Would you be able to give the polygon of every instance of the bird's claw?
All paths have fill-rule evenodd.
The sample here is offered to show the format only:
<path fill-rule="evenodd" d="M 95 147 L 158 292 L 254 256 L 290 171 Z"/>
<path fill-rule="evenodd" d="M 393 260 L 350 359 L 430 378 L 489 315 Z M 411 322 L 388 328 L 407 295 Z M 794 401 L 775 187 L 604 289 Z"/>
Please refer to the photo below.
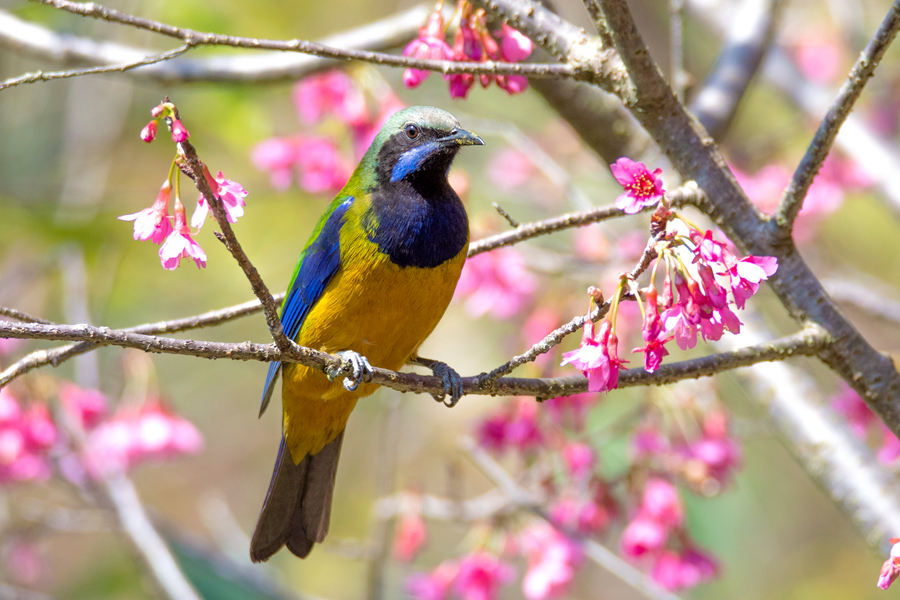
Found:
<path fill-rule="evenodd" d="M 373 368 L 367 358 L 354 351 L 348 350 L 335 353 L 335 355 L 342 359 L 341 365 L 335 369 L 330 368 L 325 372 L 331 381 L 349 371 L 345 376 L 343 382 L 344 388 L 348 391 L 355 391 L 361 383 L 367 383 L 371 381 L 374 374 Z"/>
<path fill-rule="evenodd" d="M 432 370 L 434 376 L 441 378 L 443 383 L 443 394 L 432 394 L 436 401 L 441 402 L 450 409 L 456 405 L 463 394 L 463 381 L 461 376 L 447 364 L 437 361 L 433 361 L 429 366 Z M 450 397 L 448 402 L 447 398 L 448 394 Z"/>

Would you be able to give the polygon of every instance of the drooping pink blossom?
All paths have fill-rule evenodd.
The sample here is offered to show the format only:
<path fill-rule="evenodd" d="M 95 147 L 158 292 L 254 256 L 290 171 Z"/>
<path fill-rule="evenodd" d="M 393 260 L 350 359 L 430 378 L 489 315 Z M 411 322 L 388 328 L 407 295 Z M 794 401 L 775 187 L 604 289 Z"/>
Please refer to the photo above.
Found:
<path fill-rule="evenodd" d="M 175 215 L 175 224 L 174 228 L 160 248 L 159 255 L 163 268 L 167 270 L 173 270 L 178 267 L 182 258 L 193 259 L 197 265 L 198 269 L 205 267 L 207 258 L 205 253 L 197 242 L 192 239 L 186 220 L 185 208 L 176 196 L 174 211 Z"/>
<path fill-rule="evenodd" d="M 527 453 L 543 446 L 545 442 L 545 437 L 537 420 L 538 412 L 538 405 L 532 398 L 515 398 L 499 411 L 483 420 L 477 429 L 477 435 L 480 445 L 489 450 L 500 453 L 510 448 Z"/>
<path fill-rule="evenodd" d="M 501 248 L 492 252 L 479 254 L 470 258 L 466 262 L 456 288 L 454 297 L 461 300 L 465 297 L 465 308 L 470 315 L 477 318 L 489 313 L 495 319 L 508 319 L 519 313 L 528 303 L 538 284 L 537 278 L 527 270 L 525 261 L 517 251 L 511 248 Z"/>
<path fill-rule="evenodd" d="M 445 600 L 459 572 L 459 566 L 456 561 L 443 561 L 432 573 L 414 573 L 406 580 L 406 589 L 415 600 Z"/>
<path fill-rule="evenodd" d="M 134 221 L 134 240 L 149 241 L 158 244 L 162 243 L 172 232 L 172 225 L 169 219 L 168 206 L 172 189 L 170 181 L 167 179 L 163 184 L 157 197 L 152 206 L 136 213 L 120 216 L 118 220 L 129 221 Z"/>
<path fill-rule="evenodd" d="M 877 583 L 877 587 L 884 589 L 888 589 L 893 582 L 900 574 L 900 538 L 891 538 L 890 541 L 892 545 L 888 559 L 884 562 Z"/>
<path fill-rule="evenodd" d="M 518 538 L 528 564 L 528 569 L 522 581 L 523 593 L 528 600 L 550 600 L 564 596 L 577 570 L 583 562 L 583 552 L 580 545 L 563 535 L 554 528 L 545 524 L 534 524 L 523 530 Z"/>
<path fill-rule="evenodd" d="M 452 60 L 459 62 L 481 61 L 483 56 L 480 40 L 472 25 L 471 8 L 467 7 L 468 12 L 463 14 L 454 40 Z M 451 98 L 460 98 L 465 99 L 469 91 L 475 82 L 475 76 L 470 74 L 453 74 L 445 76 L 449 81 L 449 90 Z"/>
<path fill-rule="evenodd" d="M 157 121 L 154 119 L 149 122 L 140 132 L 140 138 L 145 142 L 149 143 L 153 141 L 157 135 L 158 127 Z"/>
<path fill-rule="evenodd" d="M 416 511 L 406 511 L 399 517 L 394 537 L 393 548 L 393 555 L 399 562 L 409 562 L 415 558 L 427 540 L 427 532 L 425 523 L 420 512 Z"/>
<path fill-rule="evenodd" d="M 222 201 L 222 207 L 225 211 L 227 222 L 236 223 L 238 218 L 243 216 L 245 203 L 244 199 L 249 193 L 238 183 L 224 178 L 223 173 L 219 171 L 214 179 L 205 164 L 202 171 L 212 191 Z M 199 229 L 203 224 L 209 212 L 210 207 L 204 195 L 200 193 L 191 221 L 191 226 Z"/>
<path fill-rule="evenodd" d="M 589 322 L 585 324 L 581 345 L 577 350 L 564 353 L 561 365 L 571 364 L 583 372 L 588 379 L 588 390 L 592 392 L 608 391 L 616 387 L 618 378 L 618 366 L 613 363 L 610 350 L 611 329 L 609 320 L 603 320 L 600 325 L 599 330 L 595 336 L 593 331 L 594 325 Z"/>
<path fill-rule="evenodd" d="M 429 17 L 425 25 L 420 28 L 418 37 L 409 43 L 404 50 L 404 56 L 420 59 L 449 60 L 453 59 L 453 51 L 445 41 L 442 15 L 440 10 L 436 10 Z M 403 81 L 406 87 L 413 88 L 429 77 L 430 71 L 410 68 L 405 70 L 403 76 Z"/>
<path fill-rule="evenodd" d="M 365 121 L 369 117 L 364 96 L 349 76 L 343 70 L 333 70 L 304 78 L 292 90 L 292 98 L 300 119 L 308 124 L 318 123 L 326 114 L 334 114 L 347 125 L 353 126 Z"/>
<path fill-rule="evenodd" d="M 495 600 L 498 596 L 501 587 L 513 581 L 515 577 L 515 570 L 492 554 L 482 551 L 477 551 L 460 559 L 458 564 L 459 570 L 453 585 L 453 589 L 462 600 Z"/>
<path fill-rule="evenodd" d="M 531 40 L 523 34 L 505 23 L 503 23 L 499 32 L 502 57 L 505 62 L 519 62 L 525 60 L 531 55 L 534 46 Z"/>
<path fill-rule="evenodd" d="M 24 411 L 19 402 L 7 388 L 0 388 L 0 483 L 45 480 L 50 477 L 50 468 L 47 454 L 58 438 L 57 430 L 45 405 L 34 403 Z"/>
<path fill-rule="evenodd" d="M 172 125 L 171 130 L 172 140 L 176 143 L 180 143 L 186 141 L 190 136 L 188 131 L 180 120 L 176 118 L 172 118 Z"/>
<path fill-rule="evenodd" d="M 654 519 L 642 513 L 638 513 L 634 519 L 628 524 L 622 534 L 620 542 L 623 554 L 630 559 L 636 559 L 646 555 L 654 553 L 663 547 L 668 537 L 668 531 L 665 525 Z"/>
<path fill-rule="evenodd" d="M 641 506 L 641 510 L 645 515 L 670 528 L 680 527 L 684 521 L 684 508 L 678 490 L 668 481 L 657 477 L 653 477 L 647 480 L 644 488 Z"/>
<path fill-rule="evenodd" d="M 644 356 L 644 367 L 647 372 L 652 373 L 659 368 L 664 357 L 668 355 L 668 351 L 664 346 L 675 337 L 668 336 L 658 311 L 658 293 L 652 282 L 646 293 L 646 307 L 641 332 L 643 338 L 645 342 L 645 347 L 634 349 L 633 352 L 642 352 Z"/>
<path fill-rule="evenodd" d="M 657 169 L 652 172 L 642 163 L 633 161 L 626 157 L 622 157 L 610 166 L 613 175 L 619 184 L 627 190 L 617 198 L 615 202 L 616 207 L 628 214 L 635 214 L 645 207 L 654 205 L 662 199 L 665 193 L 662 182 L 659 177 L 662 173 L 662 169 Z"/>

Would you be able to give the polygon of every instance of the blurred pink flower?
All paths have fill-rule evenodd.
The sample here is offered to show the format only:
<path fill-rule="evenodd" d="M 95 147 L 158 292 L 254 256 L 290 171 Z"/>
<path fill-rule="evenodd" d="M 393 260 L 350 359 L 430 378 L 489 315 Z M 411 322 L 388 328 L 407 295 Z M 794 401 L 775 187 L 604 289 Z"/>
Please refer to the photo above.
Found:
<path fill-rule="evenodd" d="M 324 137 L 309 137 L 299 140 L 297 148 L 297 167 L 299 171 L 299 186 L 311 193 L 336 192 L 343 187 L 349 178 L 351 173 L 333 141 Z"/>
<path fill-rule="evenodd" d="M 583 552 L 578 544 L 569 539 L 550 526 L 542 523 L 530 526 L 522 531 L 519 537 L 521 546 L 528 563 L 528 569 L 522 581 L 523 593 L 528 600 L 543 600 L 559 598 L 565 594 L 573 577 L 583 561 Z"/>
<path fill-rule="evenodd" d="M 332 70 L 324 73 L 307 77 L 300 81 L 293 89 L 292 96 L 297 112 L 301 120 L 308 124 L 316 124 L 327 114 L 333 113 L 346 124 L 352 126 L 359 124 L 367 119 L 368 113 L 364 97 L 353 81 L 343 70 Z"/>
<path fill-rule="evenodd" d="M 615 202 L 616 207 L 628 214 L 635 214 L 645 207 L 654 205 L 661 200 L 665 193 L 662 182 L 659 177 L 662 173 L 662 169 L 657 169 L 651 173 L 643 163 L 633 161 L 626 157 L 622 157 L 610 166 L 613 175 L 619 184 L 627 190 L 617 198 Z"/>
<path fill-rule="evenodd" d="M 202 171 L 212 191 L 221 201 L 226 214 L 227 222 L 236 223 L 238 218 L 243 216 L 245 203 L 244 199 L 249 193 L 238 183 L 224 178 L 223 173 L 219 171 L 214 179 L 205 164 Z M 191 227 L 201 228 L 209 212 L 210 208 L 204 195 L 200 194 L 198 198 L 198 202 L 191 219 Z"/>
<path fill-rule="evenodd" d="M 110 418 L 99 424 L 89 435 L 85 445 L 85 461 L 88 472 L 94 475 L 104 472 L 125 471 L 145 461 L 163 461 L 180 455 L 197 453 L 203 448 L 203 440 L 201 434 L 192 424 L 164 407 L 156 400 L 148 400 L 142 407 L 123 406 Z"/>
<path fill-rule="evenodd" d="M 633 459 L 636 461 L 647 458 L 651 458 L 665 454 L 669 451 L 669 442 L 657 429 L 645 427 L 635 430 L 631 442 L 631 448 Z"/>
<path fill-rule="evenodd" d="M 891 538 L 890 541 L 893 544 L 888 558 L 883 565 L 877 583 L 877 587 L 884 589 L 888 589 L 893 582 L 900 574 L 900 538 Z"/>
<path fill-rule="evenodd" d="M 4 540 L 5 569 L 11 576 L 13 582 L 19 585 L 30 587 L 35 586 L 43 574 L 47 572 L 49 566 L 38 545 L 30 540 L 20 536 L 10 540 Z"/>
<path fill-rule="evenodd" d="M 459 561 L 459 569 L 453 587 L 462 600 L 495 600 L 498 596 L 500 587 L 513 581 L 516 573 L 512 567 L 502 562 L 495 556 L 483 551 L 478 551 L 463 557 Z"/>
<path fill-rule="evenodd" d="M 820 37 L 811 37 L 798 43 L 795 51 L 797 64 L 804 77 L 813 82 L 823 84 L 830 83 L 840 76 L 843 59 L 843 49 L 830 38 Z"/>
<path fill-rule="evenodd" d="M 654 553 L 663 547 L 668 537 L 668 530 L 663 524 L 640 512 L 626 527 L 622 534 L 621 543 L 622 551 L 628 559 L 636 559 L 648 554 Z"/>
<path fill-rule="evenodd" d="M 163 268 L 167 270 L 174 270 L 179 266 L 182 258 L 193 258 L 198 268 L 205 268 L 207 258 L 205 253 L 197 242 L 193 240 L 186 222 L 185 208 L 176 196 L 174 211 L 175 215 L 175 226 L 160 248 L 159 254 Z"/>
<path fill-rule="evenodd" d="M 443 18 L 439 9 L 430 15 L 426 24 L 420 28 L 418 37 L 409 43 L 404 50 L 404 56 L 420 59 L 449 60 L 453 59 L 453 51 L 445 41 L 443 25 Z M 413 88 L 429 77 L 431 71 L 416 69 L 406 69 L 403 74 L 403 81 L 406 87 Z"/>
<path fill-rule="evenodd" d="M 684 521 L 684 510 L 680 495 L 677 490 L 670 482 L 660 478 L 652 477 L 646 482 L 643 493 L 641 511 L 647 516 L 667 527 L 673 528 L 680 527 Z"/>
<path fill-rule="evenodd" d="M 609 510 L 594 499 L 580 500 L 573 498 L 563 498 L 553 503 L 549 508 L 549 515 L 551 523 L 555 526 L 568 532 L 576 532 L 586 535 L 597 533 L 603 531 L 609 523 L 611 516 Z"/>
<path fill-rule="evenodd" d="M 158 125 L 157 120 L 153 119 L 140 131 L 140 138 L 144 141 L 148 143 L 152 142 L 155 138 L 157 134 L 158 129 Z"/>
<path fill-rule="evenodd" d="M 136 213 L 120 216 L 118 220 L 129 221 L 134 221 L 134 239 L 144 241 L 150 240 L 154 243 L 159 244 L 169 236 L 172 231 L 172 226 L 169 219 L 168 206 L 172 190 L 170 181 L 167 179 L 163 184 L 157 197 L 152 206 Z"/>
<path fill-rule="evenodd" d="M 591 446 L 581 443 L 569 443 L 562 449 L 562 455 L 571 477 L 577 480 L 581 480 L 589 478 L 593 473 L 596 461 L 596 455 L 594 450 Z"/>
<path fill-rule="evenodd" d="M 545 439 L 537 420 L 538 404 L 531 398 L 514 398 L 496 413 L 483 420 L 477 429 L 479 444 L 486 449 L 496 452 L 502 452 L 509 448 L 513 448 L 521 452 L 528 452 L 543 446 Z"/>
<path fill-rule="evenodd" d="M 82 389 L 73 383 L 65 381 L 59 384 L 59 397 L 63 406 L 74 416 L 78 419 L 82 427 L 86 430 L 92 429 L 106 416 L 108 409 L 107 399 L 100 391 L 91 389 Z"/>
<path fill-rule="evenodd" d="M 518 252 L 510 248 L 501 248 L 496 250 L 476 255 L 467 260 L 456 288 L 454 297 L 461 300 L 465 298 L 465 308 L 470 315 L 477 318 L 489 313 L 496 319 L 507 319 L 516 315 L 526 306 L 537 286 L 537 278 L 528 271 L 524 260 Z"/>
<path fill-rule="evenodd" d="M 0 484 L 12 481 L 44 480 L 50 477 L 50 469 L 47 459 L 47 453 L 57 440 L 57 431 L 45 405 L 34 403 L 27 410 L 23 410 L 17 399 L 5 388 L 0 388 Z"/>
<path fill-rule="evenodd" d="M 355 158 L 361 159 L 387 120 L 397 112 L 407 106 L 390 90 L 387 90 L 377 98 L 379 109 L 374 117 L 350 126 Z"/>
<path fill-rule="evenodd" d="M 702 478 L 710 477 L 722 484 L 727 483 L 730 479 L 732 472 L 742 464 L 742 455 L 739 444 L 729 436 L 715 437 L 704 436 L 681 447 L 679 451 L 686 460 L 694 461 L 703 467 Z"/>
<path fill-rule="evenodd" d="M 693 587 L 716 576 L 718 572 L 718 566 L 715 560 L 695 548 L 687 548 L 680 555 L 668 550 L 659 554 L 654 563 L 651 573 L 651 578 L 661 586 L 670 591 L 676 591 Z"/>
<path fill-rule="evenodd" d="M 871 424 L 878 422 L 878 418 L 871 410 L 859 394 L 843 382 L 841 391 L 830 397 L 831 407 L 844 418 L 857 438 L 866 439 Z"/>
<path fill-rule="evenodd" d="M 393 554 L 396 559 L 401 562 L 409 562 L 415 558 L 427 540 L 427 532 L 425 523 L 420 512 L 416 511 L 405 511 L 398 520 L 394 537 Z"/>
<path fill-rule="evenodd" d="M 298 159 L 297 145 L 295 139 L 273 137 L 256 144 L 251 151 L 251 161 L 258 170 L 269 172 L 270 182 L 273 188 L 279 191 L 284 191 L 289 188 L 293 178 L 293 168 Z"/>
<path fill-rule="evenodd" d="M 511 27 L 505 23 L 503 23 L 499 32 L 502 56 L 504 61 L 509 62 L 519 62 L 528 58 L 531 54 L 533 50 L 533 43 L 528 37 Z"/>
<path fill-rule="evenodd" d="M 406 582 L 407 591 L 416 600 L 442 600 L 446 599 L 459 571 L 459 567 L 456 561 L 443 561 L 432 573 L 416 573 L 410 576 Z"/>

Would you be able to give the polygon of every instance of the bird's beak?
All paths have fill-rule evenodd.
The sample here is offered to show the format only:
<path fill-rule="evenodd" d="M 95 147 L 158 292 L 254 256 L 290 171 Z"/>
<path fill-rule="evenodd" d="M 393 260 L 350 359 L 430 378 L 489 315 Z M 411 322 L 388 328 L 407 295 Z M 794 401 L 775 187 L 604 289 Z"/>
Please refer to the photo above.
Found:
<path fill-rule="evenodd" d="M 455 128 L 449 135 L 438 140 L 441 144 L 449 146 L 459 146 L 480 145 L 484 145 L 484 141 L 478 136 L 471 132 L 460 128 Z"/>

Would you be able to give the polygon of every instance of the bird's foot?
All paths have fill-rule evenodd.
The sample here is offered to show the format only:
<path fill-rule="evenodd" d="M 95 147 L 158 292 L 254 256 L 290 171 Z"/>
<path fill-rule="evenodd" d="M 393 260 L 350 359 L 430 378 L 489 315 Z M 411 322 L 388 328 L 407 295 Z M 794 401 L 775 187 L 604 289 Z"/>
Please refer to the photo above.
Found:
<path fill-rule="evenodd" d="M 348 350 L 334 353 L 343 360 L 338 368 L 330 368 L 326 370 L 326 374 L 331 381 L 344 374 L 343 387 L 348 391 L 355 391 L 359 386 L 363 382 L 367 383 L 371 381 L 374 374 L 373 368 L 367 358 L 354 351 Z"/>
<path fill-rule="evenodd" d="M 456 405 L 463 394 L 463 381 L 461 376 L 447 364 L 439 361 L 418 357 L 413 362 L 431 369 L 434 376 L 442 378 L 443 387 L 443 394 L 432 394 L 436 401 L 441 402 L 451 408 Z M 449 394 L 449 400 L 446 398 Z"/>

